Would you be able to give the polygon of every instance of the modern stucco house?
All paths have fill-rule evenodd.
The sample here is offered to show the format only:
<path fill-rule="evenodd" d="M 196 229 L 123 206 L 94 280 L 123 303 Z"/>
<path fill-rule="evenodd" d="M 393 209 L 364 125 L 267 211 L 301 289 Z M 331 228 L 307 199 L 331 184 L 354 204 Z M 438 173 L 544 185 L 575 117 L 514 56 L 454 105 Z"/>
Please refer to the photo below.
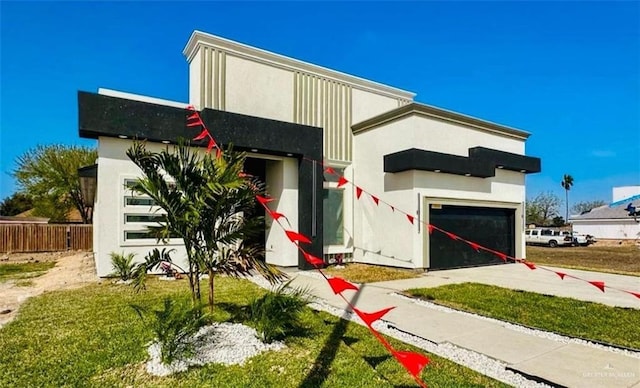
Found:
<path fill-rule="evenodd" d="M 572 216 L 568 219 L 573 226 L 573 231 L 583 234 L 588 234 L 594 236 L 598 239 L 633 240 L 640 240 L 640 217 L 630 215 L 626 209 L 630 204 L 640 211 L 640 186 L 623 186 L 612 188 L 612 203 L 607 205 L 592 209 L 582 214 Z"/>
<path fill-rule="evenodd" d="M 294 228 L 313 239 L 307 251 L 329 260 L 339 254 L 354 261 L 410 268 L 446 268 L 502 262 L 493 255 L 476 251 L 439 233 L 429 234 L 419 222 L 413 223 L 364 196 L 357 199 L 352 185 L 338 187 L 337 176 L 323 174 L 323 164 L 396 208 L 415 213 L 421 221 L 449 230 L 464 238 L 516 257 L 524 257 L 524 227 L 525 175 L 540 171 L 540 159 L 524 155 L 528 132 L 412 101 L 415 94 L 197 31 L 192 34 L 183 52 L 189 64 L 189 101 L 175 102 L 103 89 L 97 93 L 79 92 L 79 136 L 98 139 L 97 188 L 94 215 L 94 246 L 98 275 L 104 276 L 111 272 L 109 252 L 136 252 L 140 258 L 157 244 L 143 232 L 146 225 L 154 221 L 152 202 L 127 190 L 127 182 L 140 174 L 124 154 L 134 138 L 147 139 L 151 148 L 169 147 L 181 137 L 193 138 L 198 131 L 186 126 L 186 105 L 194 105 L 217 140 L 248 152 L 248 169 L 266 180 L 269 195 L 278 200 L 270 204 L 279 212 L 286 214 Z M 264 234 L 268 263 L 306 268 L 306 262 L 280 229 L 267 226 Z M 182 256 L 180 241 L 171 242 Z"/>

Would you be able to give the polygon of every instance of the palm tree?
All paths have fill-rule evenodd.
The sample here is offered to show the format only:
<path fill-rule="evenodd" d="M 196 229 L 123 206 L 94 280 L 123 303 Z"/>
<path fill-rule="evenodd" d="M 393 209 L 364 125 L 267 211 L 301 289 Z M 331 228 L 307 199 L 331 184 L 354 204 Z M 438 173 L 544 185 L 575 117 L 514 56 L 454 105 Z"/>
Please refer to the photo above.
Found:
<path fill-rule="evenodd" d="M 138 179 L 132 187 L 133 191 L 150 196 L 159 207 L 166 211 L 166 221 L 160 225 L 148 228 L 162 241 L 176 237 L 182 239 L 187 253 L 188 275 L 193 302 L 197 304 L 201 301 L 200 276 L 206 273 L 209 277 L 209 307 L 213 309 L 213 295 L 215 274 L 225 274 L 236 277 L 249 275 L 254 269 L 272 283 L 285 277 L 282 272 L 264 262 L 264 247 L 252 246 L 246 241 L 260 231 L 261 219 L 255 215 L 255 195 L 265 188 L 263 184 L 242 174 L 246 154 L 228 150 L 220 157 L 194 152 L 188 144 L 180 143 L 171 152 L 168 148 L 160 152 L 149 152 L 143 143 L 137 141 L 127 152 L 127 156 L 142 170 L 144 177 Z M 157 255 L 165 261 L 169 255 Z"/>
<path fill-rule="evenodd" d="M 571 175 L 565 174 L 564 173 L 563 179 L 561 183 L 561 186 L 565 189 L 566 199 L 566 207 L 565 222 L 568 222 L 568 213 L 569 209 L 568 194 L 569 191 L 573 185 L 574 179 Z"/>

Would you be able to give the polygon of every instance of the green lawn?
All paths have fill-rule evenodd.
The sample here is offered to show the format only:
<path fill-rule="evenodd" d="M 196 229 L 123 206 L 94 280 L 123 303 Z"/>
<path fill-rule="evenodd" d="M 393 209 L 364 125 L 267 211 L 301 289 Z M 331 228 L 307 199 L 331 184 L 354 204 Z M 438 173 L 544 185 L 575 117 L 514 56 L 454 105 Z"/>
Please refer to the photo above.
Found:
<path fill-rule="evenodd" d="M 129 287 L 105 283 L 74 290 L 51 292 L 28 300 L 22 307 L 17 318 L 0 330 L 0 387 L 33 386 L 43 387 L 112 386 L 151 386 L 174 387 L 190 386 L 239 387 L 390 387 L 415 386 L 415 382 L 364 327 L 308 308 L 303 315 L 303 322 L 307 329 L 307 335 L 289 338 L 285 351 L 264 353 L 251 359 L 243 366 L 225 366 L 212 364 L 172 376 L 161 378 L 148 376 L 144 370 L 144 363 L 147 358 L 145 344 L 153 338 L 130 307 L 131 303 L 159 306 L 165 295 L 187 297 L 187 281 L 166 282 L 151 280 L 146 291 L 136 296 Z M 425 368 L 422 378 L 430 387 L 501 387 L 505 385 L 466 368 L 436 356 L 430 356 L 433 362 Z M 230 320 L 240 308 L 265 291 L 247 281 L 221 278 L 217 281 L 215 320 Z M 397 349 L 423 351 L 391 339 Z"/>
<path fill-rule="evenodd" d="M 527 259 L 537 264 L 577 269 L 622 274 L 627 275 L 640 276 L 640 251 L 636 245 L 599 245 L 597 244 L 586 247 L 562 247 L 554 248 L 535 246 L 526 246 Z"/>
<path fill-rule="evenodd" d="M 328 267 L 325 271 L 328 275 L 341 277 L 352 282 L 359 283 L 368 283 L 403 279 L 414 278 L 420 276 L 420 272 L 409 269 L 396 268 L 356 263 L 349 263 L 344 266 L 344 268 Z"/>
<path fill-rule="evenodd" d="M 552 296 L 474 283 L 463 283 L 423 289 L 412 289 L 405 291 L 410 295 L 457 309 L 475 313 L 497 319 L 570 336 L 594 340 L 636 349 L 640 349 L 640 333 L 637 329 L 640 318 L 640 309 L 612 307 L 601 304 L 581 301 L 569 298 Z"/>
<path fill-rule="evenodd" d="M 11 279 L 25 279 L 39 276 L 55 266 L 55 262 L 33 262 L 29 263 L 20 263 L 0 264 L 0 283 Z"/>

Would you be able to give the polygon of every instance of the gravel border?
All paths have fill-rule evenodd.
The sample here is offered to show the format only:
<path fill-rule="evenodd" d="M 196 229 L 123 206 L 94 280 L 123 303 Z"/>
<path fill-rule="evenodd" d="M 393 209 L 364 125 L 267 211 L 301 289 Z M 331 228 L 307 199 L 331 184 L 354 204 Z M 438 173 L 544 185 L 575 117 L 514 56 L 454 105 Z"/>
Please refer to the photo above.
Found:
<path fill-rule="evenodd" d="M 570 337 L 555 333 L 511 323 L 465 311 L 458 310 L 427 301 L 418 298 L 414 298 L 395 292 L 390 295 L 410 301 L 423 307 L 447 313 L 454 313 L 468 316 L 490 322 L 498 324 L 508 329 L 541 338 L 552 340 L 559 343 L 568 344 L 576 344 L 583 345 L 598 349 L 612 352 L 635 358 L 640 359 L 640 352 L 636 352 L 632 350 L 614 346 L 608 346 L 604 344 L 590 341 L 583 339 Z"/>
<path fill-rule="evenodd" d="M 263 352 L 272 350 L 276 351 L 287 347 L 281 342 L 274 342 L 267 345 L 258 339 L 256 330 L 242 324 L 236 323 L 222 322 L 202 327 L 191 340 L 194 345 L 194 355 L 188 359 L 176 360 L 168 366 L 160 362 L 160 345 L 155 342 L 149 345 L 148 350 L 150 359 L 146 364 L 146 372 L 155 376 L 166 376 L 174 373 L 186 371 L 191 366 L 203 365 L 211 363 L 220 363 L 226 365 L 242 364 L 248 359 Z"/>
<path fill-rule="evenodd" d="M 482 374 L 513 386 L 528 388 L 542 388 L 551 386 L 528 379 L 522 375 L 507 369 L 508 365 L 483 354 L 458 347 L 449 343 L 437 344 L 422 338 L 397 329 L 387 321 L 379 320 L 372 325 L 377 331 L 408 344 L 413 345 L 430 353 L 442 357 L 469 368 Z M 345 310 L 333 307 L 318 297 L 309 306 L 315 310 L 324 311 L 333 315 L 359 324 L 364 326 L 364 322 L 356 315 Z M 273 286 L 260 276 L 254 276 L 247 279 L 260 286 L 267 289 L 273 289 Z M 320 274 L 310 272 L 303 275 L 312 277 L 323 278 Z"/>

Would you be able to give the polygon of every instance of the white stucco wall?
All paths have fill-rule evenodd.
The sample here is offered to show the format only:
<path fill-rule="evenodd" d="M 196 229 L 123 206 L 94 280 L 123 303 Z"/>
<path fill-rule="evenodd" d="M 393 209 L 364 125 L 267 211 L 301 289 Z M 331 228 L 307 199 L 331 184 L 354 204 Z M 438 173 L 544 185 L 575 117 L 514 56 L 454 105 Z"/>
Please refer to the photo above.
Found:
<path fill-rule="evenodd" d="M 353 89 L 352 94 L 352 124 L 358 123 L 367 119 L 396 108 L 399 106 L 397 98 L 391 98 L 388 96 L 373 93 L 357 89 Z"/>
<path fill-rule="evenodd" d="M 132 144 L 132 140 L 100 137 L 98 144 L 98 182 L 94 220 L 94 251 L 98 276 L 108 276 L 112 271 L 110 253 L 135 253 L 138 260 L 142 261 L 145 255 L 155 247 L 162 248 L 163 244 L 156 245 L 155 240 L 133 241 L 125 241 L 124 234 L 126 230 L 145 230 L 144 224 L 125 224 L 125 214 L 149 214 L 151 209 L 147 206 L 125 206 L 125 196 L 132 196 L 131 191 L 124 188 L 124 179 L 134 179 L 141 176 L 141 171 L 126 157 L 126 151 Z M 269 157 L 267 161 L 267 184 L 270 195 L 279 199 L 274 209 L 286 215 L 291 223 L 297 228 L 298 218 L 297 160 L 292 158 Z M 297 265 L 297 251 L 294 245 L 284 241 L 284 232 L 279 228 L 271 228 L 266 236 L 267 262 L 288 267 Z M 185 269 L 186 252 L 180 239 L 174 239 L 165 247 L 177 250 L 172 256 L 178 265 Z M 152 151 L 158 151 L 171 146 L 155 143 L 147 143 L 147 148 Z M 250 157 L 264 158 L 263 154 L 249 154 Z"/>
<path fill-rule="evenodd" d="M 588 234 L 593 236 L 597 239 L 640 239 L 640 223 L 634 221 L 632 217 L 628 219 L 622 220 L 573 220 L 573 231 L 582 234 Z"/>
<path fill-rule="evenodd" d="M 226 111 L 289 122 L 293 122 L 293 72 L 231 55 L 227 55 L 225 91 Z"/>
<path fill-rule="evenodd" d="M 524 173 L 496 169 L 496 176 L 491 178 L 478 178 L 423 171 L 408 171 L 397 173 L 383 173 L 383 155 L 411 148 L 421 149 L 464 156 L 468 156 L 468 148 L 480 146 L 513 153 L 524 154 L 524 141 L 513 138 L 419 116 L 414 115 L 384 124 L 376 128 L 357 133 L 354 139 L 354 179 L 357 184 L 408 213 L 415 215 L 420 206 L 422 221 L 428 222 L 428 208 L 424 202 L 475 206 L 512 208 L 516 210 L 516 256 L 524 257 L 524 234 L 523 205 L 525 198 Z M 362 198 L 354 204 L 354 217 L 355 245 L 369 252 L 356 249 L 354 257 L 357 261 L 403 267 L 422 268 L 427 266 L 425 250 L 429 238 L 423 238 L 425 228 L 410 224 L 403 214 L 391 212 L 387 206 L 376 207 L 372 200 L 364 193 Z"/>
<path fill-rule="evenodd" d="M 138 242 L 124 241 L 125 222 L 124 213 L 149 213 L 149 206 L 128 207 L 125 211 L 125 195 L 132 195 L 124 186 L 124 179 L 135 179 L 141 175 L 140 170 L 129 159 L 126 155 L 126 151 L 132 144 L 131 140 L 100 137 L 98 143 L 98 182 L 94 220 L 94 246 L 97 274 L 101 277 L 107 276 L 112 273 L 110 253 L 135 253 L 137 261 L 142 261 L 147 253 L 156 247 L 160 248 L 153 239 L 149 242 Z M 181 267 L 185 264 L 186 253 L 180 240 L 173 240 L 167 247 L 177 249 L 172 256 Z M 167 146 L 161 144 L 147 143 L 148 150 L 158 151 Z M 140 226 L 139 230 L 144 230 L 144 227 Z"/>
<path fill-rule="evenodd" d="M 197 109 L 203 109 L 203 102 L 201 101 L 200 86 L 202 82 L 201 67 L 202 53 L 199 49 L 194 55 L 192 59 L 189 63 L 189 102 Z"/>

